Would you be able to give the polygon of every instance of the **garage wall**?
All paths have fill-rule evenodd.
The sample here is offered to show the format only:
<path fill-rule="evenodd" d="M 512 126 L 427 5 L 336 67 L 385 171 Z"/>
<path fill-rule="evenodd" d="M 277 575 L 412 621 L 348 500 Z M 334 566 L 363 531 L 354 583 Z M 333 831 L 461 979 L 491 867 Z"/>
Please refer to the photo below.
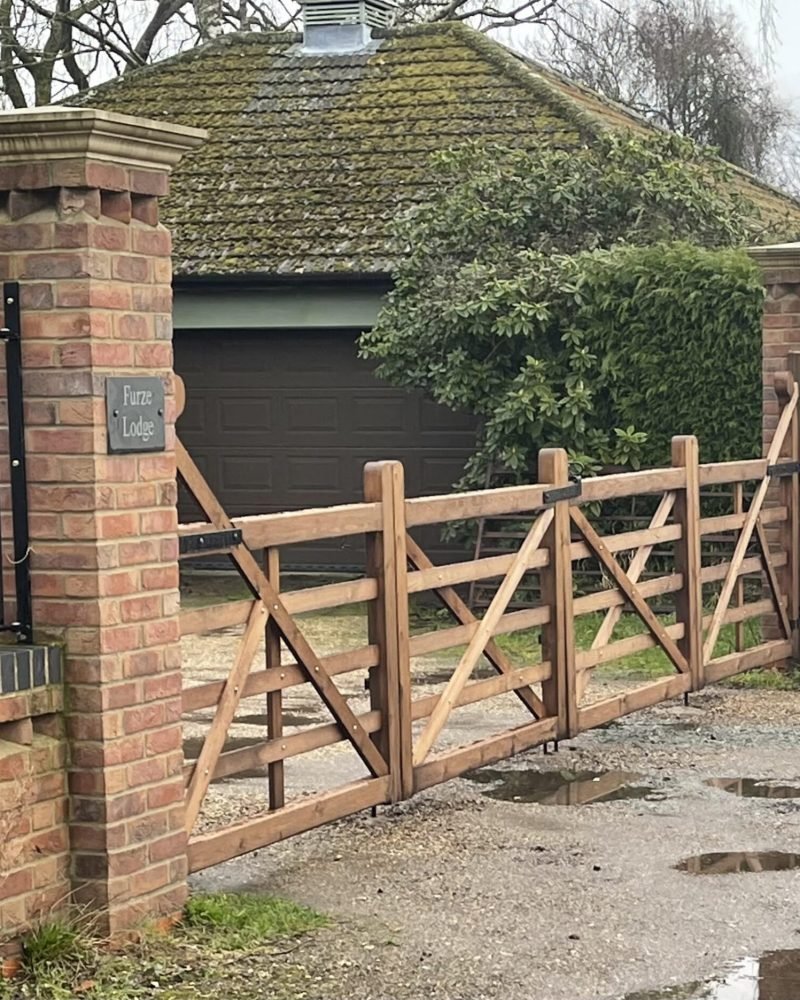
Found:
<path fill-rule="evenodd" d="M 370 364 L 356 357 L 357 330 L 225 330 L 218 333 L 206 329 L 175 331 L 175 368 L 186 384 L 187 404 L 178 426 L 179 434 L 231 516 L 353 502 L 362 498 L 362 469 L 367 461 L 397 458 L 405 464 L 407 496 L 449 492 L 474 444 L 475 426 L 472 417 L 456 414 L 416 394 L 390 387 L 374 378 Z M 296 548 L 290 555 L 297 566 L 345 569 L 362 557 L 345 539 Z M 185 500 L 181 519 L 197 517 Z M 436 536 L 428 540 L 439 552 L 443 549 Z"/>

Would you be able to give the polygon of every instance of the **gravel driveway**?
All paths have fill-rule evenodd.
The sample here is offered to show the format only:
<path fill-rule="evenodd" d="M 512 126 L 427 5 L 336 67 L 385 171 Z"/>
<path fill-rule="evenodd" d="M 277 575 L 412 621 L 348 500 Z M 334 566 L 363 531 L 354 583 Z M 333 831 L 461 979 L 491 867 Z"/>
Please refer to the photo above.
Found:
<path fill-rule="evenodd" d="M 382 809 L 377 819 L 363 814 L 212 869 L 193 878 L 196 888 L 253 890 L 284 895 L 330 914 L 334 927 L 304 940 L 282 960 L 303 970 L 304 997 L 326 1000 L 354 997 L 373 1000 L 597 1000 L 702 979 L 745 956 L 800 945 L 800 871 L 695 876 L 672 867 L 687 856 L 710 851 L 800 850 L 800 799 L 742 798 L 703 782 L 712 778 L 752 777 L 800 783 L 800 693 L 716 689 L 693 696 L 691 707 L 669 702 L 562 745 L 558 756 L 529 751 L 499 767 L 617 769 L 638 773 L 654 793 L 648 798 L 573 806 L 541 805 L 486 797 L 492 786 L 458 778 L 399 806 Z M 216 788 L 220 795 L 248 795 L 245 782 Z"/>

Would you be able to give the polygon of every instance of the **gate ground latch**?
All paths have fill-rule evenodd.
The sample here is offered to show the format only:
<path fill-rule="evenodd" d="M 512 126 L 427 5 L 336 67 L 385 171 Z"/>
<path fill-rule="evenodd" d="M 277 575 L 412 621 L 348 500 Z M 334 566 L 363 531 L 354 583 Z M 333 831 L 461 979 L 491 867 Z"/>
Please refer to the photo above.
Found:
<path fill-rule="evenodd" d="M 800 462 L 794 461 L 786 461 L 767 466 L 766 472 L 769 477 L 785 477 L 800 474 Z"/>

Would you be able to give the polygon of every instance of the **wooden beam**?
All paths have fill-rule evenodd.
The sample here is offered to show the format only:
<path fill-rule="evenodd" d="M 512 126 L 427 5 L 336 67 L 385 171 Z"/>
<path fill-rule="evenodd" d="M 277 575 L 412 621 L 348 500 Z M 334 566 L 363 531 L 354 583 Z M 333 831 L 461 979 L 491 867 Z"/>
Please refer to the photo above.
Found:
<path fill-rule="evenodd" d="M 410 641 L 410 653 L 412 657 L 420 656 L 462 644 L 466 645 L 472 638 L 478 626 L 478 618 L 471 623 L 438 630 L 413 636 Z M 494 637 L 501 635 L 542 625 L 549 621 L 550 609 L 546 607 L 536 607 L 507 613 L 499 621 L 493 633 Z M 493 654 L 488 647 L 483 654 L 488 658 Z M 509 660 L 508 670 L 515 669 Z"/>
<path fill-rule="evenodd" d="M 605 476 L 586 478 L 582 482 L 581 504 L 622 497 L 651 493 L 659 493 L 682 488 L 684 484 L 682 472 L 676 469 L 656 469 Z"/>
<path fill-rule="evenodd" d="M 268 739 L 279 740 L 283 733 L 283 716 L 282 689 L 267 692 L 266 698 Z M 285 785 L 283 760 L 272 762 L 268 765 L 268 786 L 270 811 L 282 808 L 285 804 Z M 281 663 L 281 636 L 273 621 L 269 620 L 266 627 L 265 642 L 265 666 L 267 671 L 280 671 Z M 279 593 L 280 587 L 280 557 L 278 548 L 265 549 L 265 571 L 268 579 Z"/>
<path fill-rule="evenodd" d="M 475 742 L 467 746 L 434 755 L 424 763 L 415 768 L 414 789 L 415 793 L 479 767 L 494 763 L 556 738 L 557 734 L 557 718 L 550 717 Z"/>
<path fill-rule="evenodd" d="M 368 530 L 375 530 L 380 521 L 380 511 L 378 505 L 361 503 L 241 517 L 234 519 L 229 526 L 242 530 L 244 543 L 253 550 L 280 546 L 315 540 L 359 535 Z M 201 534 L 208 530 L 208 525 L 200 523 L 186 523 L 179 527 L 179 537 Z"/>
<path fill-rule="evenodd" d="M 771 478 L 767 472 L 757 489 L 747 513 L 747 517 L 736 545 L 724 583 L 719 596 L 712 622 L 707 633 L 703 651 L 703 657 L 705 664 L 713 659 L 714 651 L 721 627 L 723 618 L 728 608 L 739 573 L 739 568 L 744 559 L 769 488 Z M 774 465 L 780 455 L 786 435 L 790 427 L 798 400 L 798 386 L 793 382 L 793 392 L 779 419 L 775 434 L 766 458 L 767 467 Z"/>
<path fill-rule="evenodd" d="M 188 847 L 189 870 L 193 873 L 283 840 L 287 838 L 371 807 L 388 801 L 389 777 L 384 776 L 379 778 L 365 779 L 291 805 L 277 812 L 243 821 L 216 831 L 191 838 Z"/>
<path fill-rule="evenodd" d="M 246 681 L 243 696 L 247 698 L 277 690 L 281 690 L 308 683 L 306 671 L 295 664 L 281 664 L 281 671 L 274 672 L 263 670 L 251 672 Z M 369 669 L 378 663 L 378 651 L 376 646 L 367 646 L 357 649 L 321 657 L 320 662 L 331 677 L 359 670 Z M 215 705 L 224 686 L 224 681 L 213 681 L 184 688 L 182 696 L 182 712 L 189 712 Z"/>
<path fill-rule="evenodd" d="M 706 683 L 710 684 L 745 671 L 783 661 L 791 657 L 792 645 L 789 640 L 774 640 L 751 648 L 743 652 L 735 652 L 716 659 L 706 664 Z"/>
<path fill-rule="evenodd" d="M 679 671 L 688 672 L 689 667 L 685 658 L 662 624 L 649 607 L 636 586 L 632 584 L 612 555 L 608 551 L 603 540 L 593 528 L 581 510 L 573 508 L 570 513 L 575 523 L 603 566 L 615 582 L 618 588 L 640 616 L 651 633 Z M 681 470 L 681 480 L 685 481 L 685 472 Z"/>
<path fill-rule="evenodd" d="M 354 714 L 326 671 L 320 659 L 312 649 L 246 546 L 242 543 L 230 553 L 245 579 L 264 603 L 283 640 L 335 718 L 341 725 L 353 746 L 372 774 L 379 776 L 387 773 L 388 766 L 367 733 L 363 731 Z M 218 529 L 232 528 L 232 523 L 181 442 L 176 440 L 176 455 L 179 474 L 207 517 Z"/>
<path fill-rule="evenodd" d="M 514 513 L 535 512 L 543 506 L 543 495 L 549 485 L 536 484 L 528 486 L 517 486 L 427 497 L 407 499 L 405 503 L 406 523 L 408 528 L 428 524 Z"/>
<path fill-rule="evenodd" d="M 212 722 L 194 767 L 187 791 L 185 817 L 187 831 L 191 832 L 199 814 L 219 756 L 227 736 L 228 729 L 239 704 L 245 679 L 251 667 L 254 656 L 263 635 L 268 616 L 262 602 L 254 602 L 250 617 L 245 632 L 240 641 L 233 667 L 227 679 Z"/>
<path fill-rule="evenodd" d="M 370 642 L 376 644 L 380 651 L 379 664 L 369 673 L 369 691 L 372 709 L 380 711 L 382 722 L 376 740 L 383 756 L 389 765 L 391 799 L 395 802 L 410 796 L 412 788 L 411 743 L 410 674 L 407 569 L 405 543 L 403 466 L 398 462 L 374 462 L 364 466 L 364 500 L 380 502 L 382 513 L 381 530 L 366 535 L 368 575 L 378 580 L 378 600 L 369 607 L 368 624 Z"/>
<path fill-rule="evenodd" d="M 492 635 L 492 631 L 505 610 L 519 583 L 527 569 L 530 556 L 537 550 L 554 515 L 552 510 L 547 510 L 537 518 L 519 550 L 514 564 L 495 594 L 487 611 L 440 697 L 437 706 L 415 744 L 413 759 L 415 767 L 419 766 L 425 759 L 439 735 L 463 687 L 481 656 Z"/>
<path fill-rule="evenodd" d="M 687 672 L 655 681 L 636 689 L 593 704 L 579 711 L 579 724 L 581 732 L 604 724 L 612 720 L 654 705 L 689 691 L 691 684 L 691 677 Z"/>
<path fill-rule="evenodd" d="M 552 663 L 551 678 L 542 685 L 542 697 L 548 716 L 558 716 L 558 738 L 567 738 L 577 733 L 577 679 L 575 665 L 575 652 L 571 538 L 569 500 L 555 503 L 553 520 L 542 542 L 549 554 L 548 566 L 540 575 L 541 602 L 550 608 L 549 622 L 542 630 L 542 657 Z M 562 488 L 569 483 L 569 470 L 566 450 L 549 448 L 540 450 L 538 458 L 538 477 L 554 484 L 556 488 Z"/>
<path fill-rule="evenodd" d="M 620 603 L 609 608 L 591 644 L 593 650 L 607 645 L 623 612 L 624 604 Z M 675 500 L 675 492 L 668 492 L 663 495 L 649 525 L 648 531 L 644 533 L 648 538 L 651 531 L 664 527 L 672 511 Z M 645 568 L 653 548 L 653 543 L 649 542 L 640 546 L 628 566 L 627 575 L 633 584 L 637 584 Z M 590 673 L 581 673 L 577 679 L 577 701 L 580 702 L 583 697 L 590 678 Z M 677 537 L 680 537 L 680 526 L 672 526 L 677 528 Z"/>
<path fill-rule="evenodd" d="M 699 461 L 699 448 L 696 436 L 677 436 L 672 438 L 672 462 L 675 467 L 683 469 L 685 474 L 685 488 L 676 494 L 675 516 L 682 529 L 682 537 L 675 547 L 675 569 L 683 576 L 683 587 L 675 594 L 676 620 L 684 626 L 684 632 L 677 644 L 689 667 L 693 690 L 699 690 L 703 685 L 703 665 L 702 594 L 701 571 L 700 498 L 698 471 Z"/>
<path fill-rule="evenodd" d="M 431 634 L 411 638 L 410 655 L 417 655 L 471 640 L 478 626 L 478 620 L 453 588 L 435 588 L 436 595 L 456 619 L 462 623 L 463 637 L 456 638 L 456 629 L 442 631 L 452 634 L 454 641 L 441 646 L 437 645 Z M 527 628 L 547 620 L 548 610 L 536 608 L 512 613 L 501 618 L 495 633 Z M 499 673 L 512 673 L 515 669 L 512 663 L 494 640 L 490 639 L 485 646 L 484 655 L 492 667 Z M 408 559 L 412 565 L 422 570 L 433 566 L 426 554 L 411 536 L 407 535 L 406 543 Z M 537 719 L 545 715 L 544 707 L 538 696 L 529 688 L 516 689 L 514 693 Z M 544 616 L 539 623 L 540 614 Z"/>
<path fill-rule="evenodd" d="M 769 545 L 764 529 L 758 521 L 756 527 L 756 537 L 764 565 L 764 572 L 771 594 L 772 602 L 777 615 L 785 638 L 791 640 L 792 634 L 792 628 L 790 624 L 776 571 L 772 561 Z"/>
<path fill-rule="evenodd" d="M 766 473 L 767 462 L 763 459 L 701 464 L 698 471 L 698 478 L 700 487 L 750 481 L 754 481 L 762 479 Z"/>

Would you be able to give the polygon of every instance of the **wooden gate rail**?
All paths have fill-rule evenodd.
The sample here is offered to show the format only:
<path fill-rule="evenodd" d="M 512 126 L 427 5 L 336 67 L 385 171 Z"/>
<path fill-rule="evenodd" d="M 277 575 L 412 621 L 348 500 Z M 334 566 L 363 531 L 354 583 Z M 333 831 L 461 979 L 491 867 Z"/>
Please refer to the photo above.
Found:
<path fill-rule="evenodd" d="M 186 451 L 178 444 L 179 473 L 209 520 L 180 527 L 186 552 L 223 543 L 251 592 L 251 598 L 180 613 L 183 636 L 219 629 L 241 629 L 233 665 L 218 679 L 184 688 L 183 712 L 214 711 L 198 760 L 185 763 L 190 868 L 196 870 L 371 806 L 404 799 L 429 786 L 551 740 L 567 737 L 754 667 L 782 663 L 798 653 L 800 507 L 798 385 L 785 373 L 776 378 L 782 410 L 766 459 L 699 464 L 696 438 L 674 438 L 671 467 L 586 479 L 579 488 L 569 484 L 566 452 L 554 448 L 540 453 L 539 484 L 434 497 L 405 498 L 402 466 L 396 462 L 372 463 L 365 468 L 363 502 L 338 507 L 229 519 Z M 527 524 L 520 546 L 510 553 L 435 566 L 412 533 L 421 526 L 507 515 Z M 280 587 L 281 549 L 301 542 L 359 535 L 366 539 L 365 571 L 359 579 L 285 592 Z M 269 813 L 208 832 L 194 831 L 211 782 L 254 768 L 267 768 Z M 365 778 L 287 803 L 283 762 L 335 744 L 349 745 L 367 770 Z M 367 640 L 356 648 L 319 656 L 307 642 L 298 615 L 351 605 L 366 606 Z M 661 650 L 667 675 L 593 702 L 592 674 L 596 667 L 651 649 Z M 604 536 L 583 509 L 585 505 L 642 494 L 659 497 L 648 527 Z M 464 746 L 451 722 L 457 709 L 502 697 L 519 712 L 519 724 Z M 306 684 L 317 692 L 330 713 L 330 721 L 286 733 L 283 725 L 285 692 Z M 242 699 L 266 695 L 266 733 L 255 745 L 230 750 L 225 743 Z M 434 594 L 452 620 L 443 627 L 410 635 L 409 599 L 424 593 Z M 453 666 L 438 691 L 420 690 L 414 659 L 453 648 Z M 494 599 L 480 619 L 469 610 L 458 588 L 487 579 L 498 581 Z M 597 593 L 575 594 L 573 566 L 588 559 L 598 562 L 608 586 Z M 502 636 L 530 629 L 542 644 L 524 663 L 515 663 L 498 641 Z M 359 671 L 368 677 L 369 706 L 351 707 L 336 682 Z M 703 516 L 702 489 L 732 485 L 732 512 Z M 519 611 L 508 604 L 528 573 L 539 576 L 539 599 Z M 702 537 L 730 537 L 733 553 L 703 566 Z M 643 580 L 655 547 L 673 546 L 672 570 Z M 589 647 L 576 649 L 575 624 L 583 615 L 602 615 Z M 755 646 L 745 648 L 743 623 L 766 617 L 766 632 Z M 626 608 L 641 620 L 641 634 L 614 637 Z M 647 601 L 671 594 L 675 603 L 674 619 L 655 612 Z M 762 594 L 746 601 L 745 578 L 762 580 Z M 734 628 L 733 649 L 717 649 L 725 626 Z M 491 677 L 474 675 L 481 660 L 494 670 Z M 755 486 L 749 506 L 744 501 L 746 482 Z M 263 664 L 254 665 L 263 645 Z M 253 555 L 264 549 L 262 565 Z"/>

